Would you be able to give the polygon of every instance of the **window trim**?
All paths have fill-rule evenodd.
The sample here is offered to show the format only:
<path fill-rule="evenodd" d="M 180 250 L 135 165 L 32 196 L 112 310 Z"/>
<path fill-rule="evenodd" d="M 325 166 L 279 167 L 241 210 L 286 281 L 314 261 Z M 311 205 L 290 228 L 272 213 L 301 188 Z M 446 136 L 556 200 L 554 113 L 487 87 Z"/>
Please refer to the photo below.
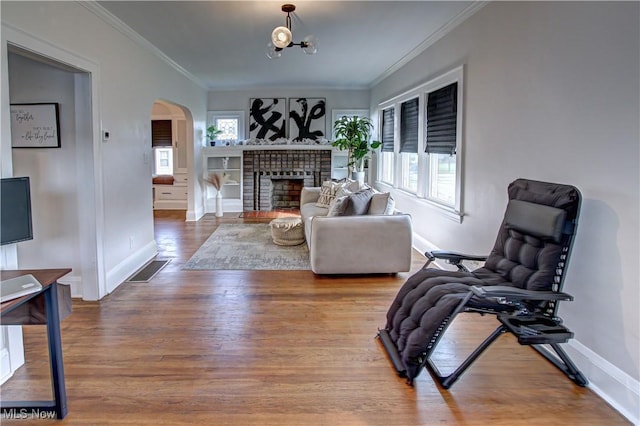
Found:
<path fill-rule="evenodd" d="M 395 157 L 394 168 L 395 177 L 393 187 L 434 208 L 451 218 L 461 222 L 464 215 L 463 208 L 463 181 L 464 171 L 462 167 L 462 159 L 464 155 L 463 137 L 464 85 L 464 65 L 461 65 L 447 72 L 387 100 L 379 103 L 377 111 L 380 118 L 382 115 L 382 111 L 391 107 L 395 108 L 395 146 L 394 153 Z M 428 94 L 452 83 L 457 83 L 456 157 L 456 174 L 455 201 L 453 205 L 443 204 L 440 200 L 429 197 L 428 192 L 427 178 L 429 174 L 429 154 L 425 153 L 425 126 L 426 104 Z M 398 142 L 400 129 L 398 121 L 399 111 L 401 103 L 409 100 L 419 96 L 419 111 L 418 172 L 419 176 L 417 193 L 413 194 L 401 188 L 400 159 Z M 379 169 L 376 183 L 389 184 L 380 180 L 381 169 Z"/>
<path fill-rule="evenodd" d="M 226 111 L 208 110 L 207 113 L 207 127 L 215 123 L 217 119 L 238 119 L 238 138 L 236 143 L 245 140 L 245 111 Z"/>

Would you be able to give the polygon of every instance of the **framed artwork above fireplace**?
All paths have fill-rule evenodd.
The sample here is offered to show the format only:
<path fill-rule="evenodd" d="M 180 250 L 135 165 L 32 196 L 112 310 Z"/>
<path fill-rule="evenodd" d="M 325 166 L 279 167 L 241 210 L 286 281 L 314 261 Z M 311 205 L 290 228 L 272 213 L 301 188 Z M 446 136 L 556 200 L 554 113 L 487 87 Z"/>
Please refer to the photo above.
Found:
<path fill-rule="evenodd" d="M 289 138 L 296 141 L 300 141 L 304 139 L 318 140 L 326 138 L 326 102 L 325 98 L 289 98 Z"/>
<path fill-rule="evenodd" d="M 249 137 L 253 139 L 265 139 L 273 141 L 277 139 L 286 137 L 286 98 L 250 98 L 250 114 Z"/>

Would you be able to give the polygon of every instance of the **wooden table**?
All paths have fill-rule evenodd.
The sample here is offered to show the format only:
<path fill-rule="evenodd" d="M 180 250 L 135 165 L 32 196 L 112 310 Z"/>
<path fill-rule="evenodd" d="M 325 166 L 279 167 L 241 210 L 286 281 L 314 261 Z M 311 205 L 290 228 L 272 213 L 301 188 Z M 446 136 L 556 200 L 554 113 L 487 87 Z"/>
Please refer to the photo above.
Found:
<path fill-rule="evenodd" d="M 0 323 L 2 318 L 22 306 L 39 298 L 44 298 L 44 305 L 45 309 L 52 384 L 54 401 L 0 401 L 0 407 L 3 413 L 11 415 L 31 415 L 44 412 L 55 412 L 57 419 L 63 419 L 67 413 L 67 405 L 61 342 L 59 304 L 58 297 L 57 280 L 70 272 L 72 269 L 47 269 L 43 270 L 14 270 L 0 271 L 2 279 L 14 278 L 22 275 L 31 274 L 42 284 L 43 290 L 0 304 Z"/>

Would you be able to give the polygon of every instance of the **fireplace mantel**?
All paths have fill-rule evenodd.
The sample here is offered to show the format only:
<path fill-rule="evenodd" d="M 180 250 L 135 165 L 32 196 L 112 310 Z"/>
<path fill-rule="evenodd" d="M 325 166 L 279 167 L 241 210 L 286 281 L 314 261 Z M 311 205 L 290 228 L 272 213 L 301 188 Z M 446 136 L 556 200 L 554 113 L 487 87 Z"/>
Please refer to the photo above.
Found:
<path fill-rule="evenodd" d="M 232 146 L 210 147 L 203 147 L 203 154 L 211 156 L 219 156 L 226 153 L 237 153 L 245 151 L 266 150 L 333 150 L 337 152 L 341 152 L 329 144 L 304 145 L 300 144 L 289 144 L 287 145 L 283 144 L 281 145 L 238 145 Z"/>

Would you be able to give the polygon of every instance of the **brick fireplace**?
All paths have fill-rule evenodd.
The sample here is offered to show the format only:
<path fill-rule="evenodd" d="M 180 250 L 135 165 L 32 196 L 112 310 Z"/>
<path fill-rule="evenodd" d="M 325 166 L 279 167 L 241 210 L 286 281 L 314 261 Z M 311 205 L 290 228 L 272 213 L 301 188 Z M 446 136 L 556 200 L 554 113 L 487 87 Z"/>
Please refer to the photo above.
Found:
<path fill-rule="evenodd" d="M 243 154 L 243 211 L 269 211 L 275 208 L 294 208 L 299 207 L 300 192 L 303 186 L 320 186 L 324 180 L 329 180 L 331 176 L 331 150 L 245 150 Z"/>

